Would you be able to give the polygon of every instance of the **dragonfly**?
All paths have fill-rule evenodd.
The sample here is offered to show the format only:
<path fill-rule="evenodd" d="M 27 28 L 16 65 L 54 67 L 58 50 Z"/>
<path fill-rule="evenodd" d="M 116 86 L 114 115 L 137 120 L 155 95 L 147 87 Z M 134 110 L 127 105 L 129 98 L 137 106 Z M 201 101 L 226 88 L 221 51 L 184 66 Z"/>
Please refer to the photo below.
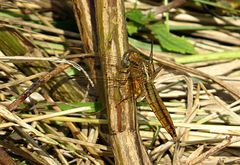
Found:
<path fill-rule="evenodd" d="M 142 56 L 139 54 L 141 53 L 134 50 L 132 50 L 125 53 L 122 59 L 122 66 L 128 70 L 130 74 L 130 78 L 134 88 L 134 97 L 137 99 L 141 94 L 145 94 L 146 99 L 150 107 L 155 114 L 157 118 L 162 125 L 166 130 L 172 137 L 174 140 L 177 137 L 173 122 L 168 111 L 161 98 L 152 80 L 155 78 L 156 74 L 153 67 L 153 63 Z M 79 77 L 81 76 L 76 76 Z"/>
<path fill-rule="evenodd" d="M 130 74 L 130 78 L 133 84 L 134 92 L 134 97 L 137 98 L 142 94 L 144 94 L 146 98 L 147 102 L 157 118 L 162 125 L 171 136 L 174 140 L 175 140 L 177 136 L 176 133 L 173 122 L 170 115 L 159 94 L 152 80 L 153 80 L 156 75 L 155 71 L 154 70 L 153 63 L 146 59 L 141 56 L 139 52 L 132 50 L 131 50 L 124 54 L 122 61 L 122 66 L 128 69 L 128 70 Z"/>

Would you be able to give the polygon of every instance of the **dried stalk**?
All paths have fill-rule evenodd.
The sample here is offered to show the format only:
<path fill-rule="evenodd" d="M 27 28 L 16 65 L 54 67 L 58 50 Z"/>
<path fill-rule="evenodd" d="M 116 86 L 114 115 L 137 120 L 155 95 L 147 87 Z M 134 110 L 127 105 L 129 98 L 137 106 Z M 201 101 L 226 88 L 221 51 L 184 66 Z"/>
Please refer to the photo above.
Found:
<path fill-rule="evenodd" d="M 91 5 L 91 1 L 87 0 L 72 0 L 73 3 L 74 13 L 78 27 L 81 37 L 82 42 L 83 40 L 83 46 L 86 54 L 87 53 L 94 53 L 94 45 L 93 43 L 95 39 L 95 33 L 93 33 L 94 26 L 92 25 L 94 24 L 91 19 L 91 9 L 92 11 Z M 90 75 L 92 76 L 95 81 L 96 79 L 96 73 L 94 68 L 95 64 L 95 61 L 92 59 L 88 59 L 90 60 L 85 61 L 89 67 L 91 72 Z M 81 132 L 75 127 L 74 127 L 73 123 L 69 122 L 67 122 L 67 124 L 71 129 L 72 132 L 79 132 L 77 136 L 78 139 L 83 140 L 87 140 L 87 139 L 83 137 Z M 93 155 L 94 155 L 97 160 L 100 164 L 104 164 L 103 160 L 101 160 L 101 159 L 95 148 L 87 147 L 86 147 L 89 152 Z"/>
<path fill-rule="evenodd" d="M 0 163 L 2 165 L 17 165 L 17 163 L 12 159 L 10 155 L 8 155 L 8 153 L 4 150 L 5 149 L 1 147 L 0 150 L 0 158 L 1 156 Z"/>
<path fill-rule="evenodd" d="M 136 110 L 135 101 L 132 96 L 132 92 L 131 83 L 125 80 L 126 83 L 119 83 L 119 75 L 123 74 L 121 78 L 125 75 L 120 71 L 122 55 L 126 52 L 128 48 L 124 14 L 124 10 L 123 1 L 103 0 L 95 4 L 98 37 L 97 39 L 98 53 L 101 63 L 103 74 L 105 79 L 104 84 L 105 101 L 105 105 L 107 110 L 109 121 L 110 137 L 111 141 L 116 164 L 151 164 L 151 163 L 142 143 L 137 129 L 136 120 Z"/>

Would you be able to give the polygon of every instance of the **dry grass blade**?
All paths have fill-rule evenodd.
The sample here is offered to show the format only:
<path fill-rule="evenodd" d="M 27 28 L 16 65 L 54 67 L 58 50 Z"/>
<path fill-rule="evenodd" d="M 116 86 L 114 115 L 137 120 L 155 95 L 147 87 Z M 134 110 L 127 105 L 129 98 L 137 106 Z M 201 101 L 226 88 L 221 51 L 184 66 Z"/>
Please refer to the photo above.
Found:
<path fill-rule="evenodd" d="M 64 137 L 60 137 L 55 135 L 49 134 L 45 135 L 47 136 L 58 141 L 62 141 L 69 142 L 85 146 L 92 147 L 99 150 L 108 150 L 110 149 L 106 146 L 98 144 L 96 144 L 88 142 L 75 139 L 71 138 Z"/>
<path fill-rule="evenodd" d="M 63 31 L 65 30 L 55 28 L 42 25 L 31 23 L 25 21 L 21 21 L 13 19 L 11 19 L 4 17 L 0 16 L 1 21 L 9 24 L 18 25 L 26 26 L 37 29 L 40 29 L 47 32 L 51 32 L 56 34 L 70 36 L 70 37 L 79 38 L 79 34 L 77 33 L 72 32 L 68 31 Z"/>
<path fill-rule="evenodd" d="M 29 125 L 22 121 L 22 119 L 8 111 L 5 106 L 0 105 L 0 113 L 1 117 L 2 117 L 6 120 L 11 121 L 18 124 L 19 125 L 25 129 L 29 132 L 33 132 L 36 135 L 41 137 L 51 144 L 58 144 L 58 143 L 50 138 L 46 137 L 45 135 L 33 128 Z M 30 143 L 32 143 L 34 147 L 37 147 L 36 151 L 39 152 L 40 156 L 49 164 L 54 165 L 58 165 L 57 161 L 48 154 L 37 145 L 30 139 L 28 139 Z"/>
<path fill-rule="evenodd" d="M 152 159 L 153 160 L 160 159 L 158 158 L 162 157 L 165 152 L 169 150 L 169 148 L 173 146 L 174 143 L 171 141 L 169 141 L 164 144 L 160 145 L 153 150 L 152 151 L 150 154 Z"/>
<path fill-rule="evenodd" d="M 191 122 L 191 118 L 189 117 L 196 117 L 194 116 L 193 116 L 194 112 L 193 105 L 193 83 L 192 79 L 189 79 L 191 78 L 185 76 L 184 78 L 186 82 L 188 91 L 186 92 L 188 92 L 187 99 L 187 107 L 185 121 L 186 123 L 190 123 Z M 181 140 L 182 141 L 187 141 L 189 137 L 189 134 L 190 130 L 185 128 L 181 128 L 179 129 Z M 175 150 L 174 156 L 181 157 L 182 157 L 183 152 L 184 154 L 185 147 L 182 147 L 181 145 L 180 149 L 176 150 L 178 149 Z"/>
<path fill-rule="evenodd" d="M 215 114 L 222 115 L 224 112 L 230 114 L 228 115 L 232 116 L 235 121 L 238 122 L 240 121 L 240 116 L 238 115 L 223 104 L 223 100 L 222 102 L 218 97 L 217 99 L 215 95 L 214 97 L 211 93 L 210 94 L 202 83 L 200 83 L 201 88 L 205 91 L 210 98 L 211 99 L 218 105 L 219 105 L 220 109 L 218 112 L 211 114 L 211 116 L 212 117 L 208 116 L 207 117 L 202 119 L 197 122 L 197 123 L 201 124 L 199 123 L 204 123 L 211 119 L 212 119 L 212 118 L 214 115 Z"/>
<path fill-rule="evenodd" d="M 203 152 L 205 145 L 202 145 L 199 147 L 193 152 L 191 154 L 186 161 L 186 164 L 188 165 L 192 165 L 189 163 L 193 161 Z"/>
<path fill-rule="evenodd" d="M 3 61 L 8 61 L 13 63 L 15 62 L 19 63 L 20 62 L 26 62 L 33 61 L 31 62 L 38 61 L 49 61 L 57 63 L 62 63 L 71 65 L 73 67 L 84 74 L 88 80 L 92 87 L 94 87 L 94 83 L 93 82 L 85 70 L 85 69 L 80 66 L 80 65 L 73 61 L 57 57 L 33 57 L 17 56 L 13 56 L 9 57 L 5 56 L 4 57 L 0 57 L 0 60 Z M 37 72 L 37 74 L 35 76 L 39 74 Z M 41 77 L 40 74 L 39 77 Z"/>
<path fill-rule="evenodd" d="M 193 36 L 199 36 L 210 39 L 219 41 L 224 42 L 228 44 L 231 44 L 238 45 L 239 47 L 240 43 L 239 35 L 240 34 L 236 33 L 235 32 L 236 36 L 232 35 L 235 33 L 231 33 L 231 35 L 224 33 L 223 32 L 206 30 L 205 32 L 204 30 L 202 31 L 191 33 Z"/>
<path fill-rule="evenodd" d="M 27 122 L 26 123 L 30 122 L 43 120 L 56 117 L 59 116 L 61 116 L 74 113 L 80 112 L 84 112 L 89 110 L 92 108 L 86 107 L 80 107 L 78 108 L 72 109 L 64 111 L 48 114 L 46 115 L 42 115 L 35 117 L 24 119 L 23 118 L 23 122 Z M 0 128 L 4 128 L 14 126 L 16 126 L 16 123 L 14 122 L 10 122 L 12 123 L 6 123 L 0 124 Z"/>
<path fill-rule="evenodd" d="M 15 86 L 24 82 L 29 81 L 33 79 L 39 78 L 40 77 L 46 74 L 46 72 L 42 72 L 40 73 L 26 77 L 25 77 L 22 79 L 20 79 L 12 81 L 9 82 L 4 84 L 0 84 L 0 89 L 7 88 L 12 87 L 10 86 Z"/>
<path fill-rule="evenodd" d="M 178 123 L 174 124 L 178 127 L 182 127 L 189 128 L 196 130 L 201 130 L 205 132 L 216 133 L 212 136 L 216 136 L 215 134 L 221 134 L 230 135 L 234 135 L 238 136 L 240 135 L 239 130 L 240 132 L 240 128 L 237 126 L 229 126 L 221 125 L 217 125 L 203 124 L 205 125 L 192 123 L 191 124 L 183 123 Z"/>
<path fill-rule="evenodd" d="M 131 159 L 134 165 L 138 164 L 239 164 L 240 132 L 239 122 L 240 106 L 240 80 L 239 75 L 240 71 L 239 30 L 240 21 L 239 16 L 239 4 L 225 0 L 220 1 L 200 0 L 189 1 L 183 0 L 174 0 L 169 3 L 151 0 L 145 1 L 124 1 L 127 21 L 123 17 L 124 11 L 123 1 L 105 0 L 99 2 L 84 0 L 8 1 L 4 0 L 0 4 L 0 106 L 0 113 L 3 117 L 0 126 L 0 145 L 7 152 L 8 156 L 0 156 L 0 163 L 6 157 L 11 158 L 19 164 L 37 164 L 41 165 L 56 164 L 97 164 L 125 164 Z M 171 141 L 171 137 L 158 121 L 148 105 L 142 100 L 137 106 L 140 119 L 135 123 L 135 104 L 131 96 L 132 92 L 127 86 L 128 73 L 118 74 L 121 67 L 122 55 L 130 48 L 129 43 L 149 56 L 152 45 L 157 64 L 161 65 L 161 73 L 154 80 L 154 84 L 157 90 L 156 94 L 161 96 L 173 120 L 179 140 L 175 142 Z M 166 33 L 159 33 L 160 38 L 156 35 L 154 30 L 148 28 L 156 23 L 166 27 Z M 85 103 L 79 102 L 97 100 L 102 93 L 106 94 L 105 98 L 109 97 L 107 106 L 95 102 Z M 187 41 L 193 45 L 195 51 L 185 52 L 191 50 L 191 45 L 187 46 L 169 37 L 174 36 Z M 91 79 L 87 80 L 88 75 L 93 80 L 95 87 L 90 87 Z M 149 77 L 146 64 L 143 76 Z M 9 106 L 15 112 L 10 112 L 4 107 Z M 138 122 L 140 137 L 135 129 Z M 107 70 L 102 74 L 96 74 L 103 69 Z M 144 19 L 136 22 L 141 14 Z M 103 55 L 101 60 L 97 61 L 99 54 Z M 103 93 L 102 83 L 107 87 Z M 128 42 L 125 27 L 127 24 Z M 122 98 L 130 98 L 125 100 L 121 102 Z M 109 110 L 108 117 L 105 109 Z M 108 128 L 112 131 L 109 135 Z M 161 28 L 155 30 L 161 32 Z M 123 132 L 130 127 L 129 131 Z M 151 157 L 150 162 L 147 155 Z M 184 35 L 184 39 L 179 36 Z M 105 65 L 100 67 L 100 63 Z"/>
<path fill-rule="evenodd" d="M 108 123 L 107 119 L 100 119 L 88 118 L 72 117 L 61 116 L 57 117 L 52 117 L 45 120 L 48 121 L 52 121 L 69 122 L 73 122 L 85 124 L 83 123 L 87 124 L 85 123 L 100 125 L 104 125 L 108 124 Z M 23 114 L 21 116 L 25 118 L 25 117 L 28 118 L 32 117 L 33 118 L 38 118 L 41 116 L 37 115 Z M 153 125 L 159 125 L 159 123 L 157 122 L 148 122 L 148 124 Z M 140 124 L 141 123 L 146 123 L 146 121 L 142 121 L 142 122 L 140 120 Z M 3 124 L 0 126 L 4 127 L 7 125 Z M 10 123 L 5 123 L 10 125 L 12 124 Z M 25 121 L 28 119 L 22 119 Z"/>
<path fill-rule="evenodd" d="M 178 64 L 162 59 L 158 57 L 154 57 L 155 60 L 161 65 L 163 65 L 172 69 L 180 71 L 186 73 L 190 73 L 198 76 L 203 77 L 207 79 L 210 79 L 224 88 L 238 98 L 240 98 L 240 90 L 231 85 L 227 83 L 222 81 L 216 77 L 210 75 L 195 69 L 191 68 Z"/>
<path fill-rule="evenodd" d="M 54 145 L 58 144 L 58 143 L 50 138 L 45 137 L 45 135 L 35 129 L 30 125 L 25 122 L 20 118 L 16 115 L 8 111 L 5 106 L 0 105 L 0 112 L 1 118 L 2 116 L 5 120 L 10 121 L 17 124 L 28 131 L 29 132 L 31 132 L 40 137 L 41 137 L 46 140 L 46 142 L 50 143 L 51 144 L 56 144 Z"/>
<path fill-rule="evenodd" d="M 65 64 L 60 64 L 59 66 L 50 72 L 41 77 L 38 81 L 31 85 L 31 87 L 30 87 L 26 90 L 12 103 L 8 106 L 9 111 L 12 111 L 16 109 L 20 103 L 21 103 L 37 89 L 44 84 L 49 81 L 49 80 L 57 75 L 62 72 L 70 66 L 71 65 Z M 76 60 L 78 60 L 77 58 Z"/>
<path fill-rule="evenodd" d="M 173 20 L 184 22 L 184 21 L 189 22 L 193 22 L 197 23 L 208 24 L 215 25 L 213 24 L 222 25 L 231 25 L 240 26 L 240 20 L 236 19 L 235 19 L 232 17 L 221 16 L 221 18 L 214 16 L 209 17 L 209 15 L 204 15 L 201 13 L 199 13 L 191 11 L 192 12 L 182 10 L 178 15 L 173 16 Z M 224 21 L 227 20 L 229 21 Z"/>
<path fill-rule="evenodd" d="M 0 143 L 3 147 L 8 149 L 9 151 L 13 152 L 17 155 L 20 156 L 29 161 L 33 164 L 41 165 L 45 165 L 46 164 L 44 160 L 40 157 L 39 156 L 37 153 L 34 153 L 28 150 L 24 147 L 23 146 L 19 147 L 14 145 L 14 143 L 10 142 L 6 139 L 4 141 L 0 141 Z"/>
<path fill-rule="evenodd" d="M 189 164 L 194 165 L 200 163 L 205 159 L 222 149 L 228 146 L 233 143 L 235 143 L 239 141 L 240 141 L 240 137 L 233 137 L 229 136 L 231 137 L 225 137 L 227 138 L 220 143 L 210 149 L 206 152 L 200 155 L 195 159 L 189 162 Z"/>
<path fill-rule="evenodd" d="M 200 104 L 199 106 L 200 89 L 200 85 L 198 83 L 197 87 L 195 100 L 193 106 L 191 110 L 188 114 L 185 119 L 185 123 L 191 123 L 194 118 L 196 117 L 197 113 L 197 112 L 199 109 Z"/>

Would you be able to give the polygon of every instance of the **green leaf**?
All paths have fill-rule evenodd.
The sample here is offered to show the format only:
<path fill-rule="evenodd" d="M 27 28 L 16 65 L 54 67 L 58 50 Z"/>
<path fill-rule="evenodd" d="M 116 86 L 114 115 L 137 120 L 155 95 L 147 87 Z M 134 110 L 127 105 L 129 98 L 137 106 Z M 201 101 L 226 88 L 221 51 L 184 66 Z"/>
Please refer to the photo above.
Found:
<path fill-rule="evenodd" d="M 158 39 L 159 42 L 163 49 L 167 49 L 166 50 L 175 52 L 179 53 L 188 54 L 192 54 L 196 53 L 196 52 L 192 44 L 187 41 L 184 37 L 179 37 L 170 33 L 167 29 L 166 25 L 158 23 L 156 23 L 148 26 L 152 31 L 152 32 L 156 39 Z"/>
<path fill-rule="evenodd" d="M 76 69 L 75 69 L 71 67 L 70 67 L 66 69 L 65 72 L 65 74 L 66 72 L 68 76 L 72 76 L 76 75 L 76 71 L 77 73 Z"/>
<path fill-rule="evenodd" d="M 155 20 L 155 16 L 153 12 L 150 12 L 146 15 L 144 15 L 141 11 L 137 9 L 132 9 L 134 10 L 128 10 L 130 11 L 126 12 L 126 17 L 132 21 L 141 25 L 143 25 L 147 24 L 151 21 Z"/>
<path fill-rule="evenodd" d="M 149 51 L 151 51 L 151 44 L 146 42 L 143 42 L 133 38 L 128 37 L 128 42 L 132 45 L 137 48 L 142 49 Z M 160 45 L 158 44 L 153 44 L 153 48 L 154 52 L 162 52 L 162 49 Z"/>
<path fill-rule="evenodd" d="M 104 107 L 100 102 L 77 102 L 73 103 L 57 103 L 57 104 L 61 109 L 63 111 L 68 110 L 73 108 L 82 107 L 91 107 L 91 110 L 85 111 L 88 112 L 98 112 L 104 109 L 102 108 Z"/>
<path fill-rule="evenodd" d="M 130 36 L 133 34 L 138 32 L 138 28 L 137 25 L 132 22 L 128 22 L 127 25 L 127 30 Z"/>

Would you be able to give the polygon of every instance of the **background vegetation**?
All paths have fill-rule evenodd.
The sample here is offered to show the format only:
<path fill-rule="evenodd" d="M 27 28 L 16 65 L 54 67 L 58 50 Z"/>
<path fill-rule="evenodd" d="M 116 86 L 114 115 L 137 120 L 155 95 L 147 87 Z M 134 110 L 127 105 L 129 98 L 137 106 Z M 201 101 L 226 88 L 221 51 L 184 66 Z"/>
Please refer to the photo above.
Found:
<path fill-rule="evenodd" d="M 0 96 L 1 102 L 0 113 L 2 117 L 0 143 L 0 164 L 114 164 L 113 156 L 110 142 L 108 140 L 108 134 L 101 131 L 99 126 L 107 124 L 106 116 L 99 115 L 105 108 L 98 100 L 96 92 L 96 80 L 105 80 L 101 77 L 97 77 L 93 75 L 95 69 L 90 61 L 94 59 L 94 53 L 86 53 L 76 25 L 71 1 L 65 0 L 17 1 L 0 1 L 0 18 Z M 180 143 L 174 143 L 155 117 L 153 113 L 143 99 L 137 103 L 140 135 L 152 161 L 156 164 L 199 164 L 239 164 L 239 120 L 239 102 L 240 94 L 239 89 L 240 47 L 240 2 L 236 0 L 226 0 L 214 1 L 206 0 L 176 1 L 124 1 L 126 14 L 128 37 L 130 45 L 144 54 L 149 55 L 153 44 L 155 64 L 162 68 L 154 82 L 170 112 L 180 139 Z"/>

